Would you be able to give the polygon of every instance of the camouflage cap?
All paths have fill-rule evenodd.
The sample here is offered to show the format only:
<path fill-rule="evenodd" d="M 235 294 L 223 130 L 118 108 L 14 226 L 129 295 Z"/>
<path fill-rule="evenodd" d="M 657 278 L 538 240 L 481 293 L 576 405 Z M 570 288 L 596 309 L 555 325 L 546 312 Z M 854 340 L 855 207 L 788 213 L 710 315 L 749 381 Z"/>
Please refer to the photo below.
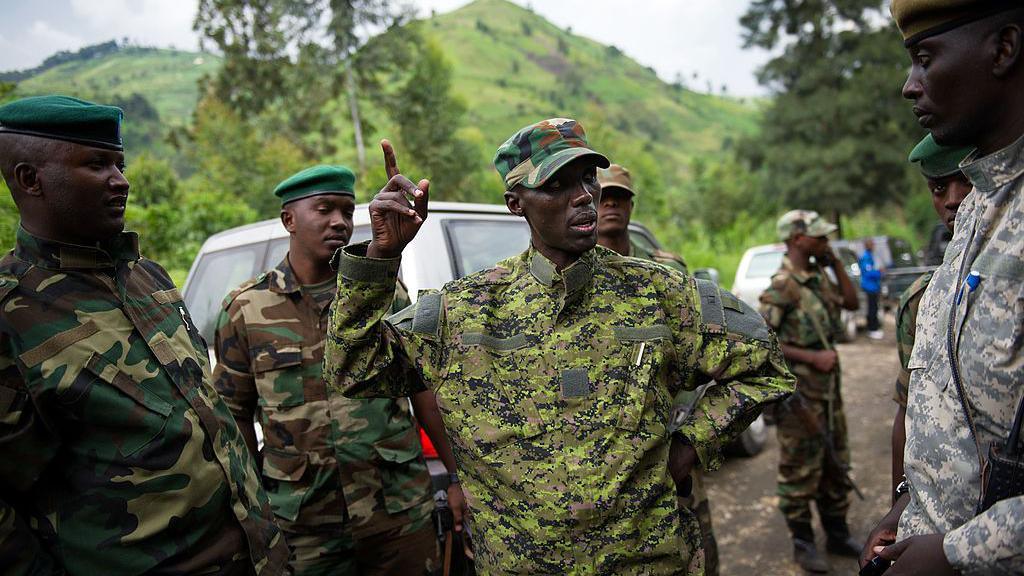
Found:
<path fill-rule="evenodd" d="M 542 121 L 521 129 L 498 148 L 493 163 L 505 183 L 506 190 L 510 190 L 519 184 L 529 188 L 536 188 L 542 185 L 559 169 L 575 159 L 586 156 L 595 156 L 598 167 L 607 168 L 610 164 L 606 157 L 590 149 L 583 127 L 573 119 L 557 118 Z"/>
<path fill-rule="evenodd" d="M 346 195 L 355 198 L 354 188 L 355 176 L 352 170 L 344 166 L 318 165 L 303 170 L 293 175 L 282 182 L 275 188 L 274 194 L 280 198 L 282 205 L 293 201 L 312 196 L 324 194 Z"/>
<path fill-rule="evenodd" d="M 802 210 L 792 210 L 780 217 L 776 226 L 778 238 L 783 241 L 787 240 L 796 234 L 802 234 L 813 237 L 826 236 L 836 231 L 838 227 L 824 219 L 816 211 Z"/>
<path fill-rule="evenodd" d="M 629 171 L 620 165 L 616 164 L 611 164 L 608 168 L 598 170 L 598 179 L 603 191 L 610 188 L 620 188 L 628 192 L 631 196 L 635 196 L 636 192 L 632 187 L 631 177 Z"/>
<path fill-rule="evenodd" d="M 889 9 L 905 41 L 905 45 L 909 47 L 926 38 L 937 35 L 1003 11 L 1020 7 L 1020 0 L 893 0 Z"/>
<path fill-rule="evenodd" d="M 102 105 L 66 96 L 48 95 L 19 99 L 0 107 L 0 133 L 11 133 L 72 142 L 93 147 L 122 151 L 123 145 L 120 128 L 124 113 L 120 108 Z"/>
<path fill-rule="evenodd" d="M 912 151 L 908 159 L 912 163 L 918 163 L 922 174 L 928 178 L 943 178 L 954 174 L 960 171 L 960 162 L 973 152 L 973 147 L 945 147 L 936 143 L 932 135 L 928 134 Z"/>

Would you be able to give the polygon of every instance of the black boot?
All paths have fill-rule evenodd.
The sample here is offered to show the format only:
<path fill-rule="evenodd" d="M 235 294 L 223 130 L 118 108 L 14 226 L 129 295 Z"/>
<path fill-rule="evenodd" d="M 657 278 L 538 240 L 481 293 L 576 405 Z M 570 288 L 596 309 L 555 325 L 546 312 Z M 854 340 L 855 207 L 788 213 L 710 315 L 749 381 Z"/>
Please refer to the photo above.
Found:
<path fill-rule="evenodd" d="M 822 516 L 822 523 L 825 529 L 827 536 L 826 550 L 831 554 L 855 558 L 859 558 L 863 547 L 863 544 L 855 540 L 851 535 L 845 517 L 834 517 Z"/>
<path fill-rule="evenodd" d="M 815 545 L 813 532 L 810 523 L 796 522 L 787 522 L 792 535 L 794 550 L 794 560 L 803 570 L 813 573 L 828 573 L 830 568 L 827 562 L 818 552 Z"/>

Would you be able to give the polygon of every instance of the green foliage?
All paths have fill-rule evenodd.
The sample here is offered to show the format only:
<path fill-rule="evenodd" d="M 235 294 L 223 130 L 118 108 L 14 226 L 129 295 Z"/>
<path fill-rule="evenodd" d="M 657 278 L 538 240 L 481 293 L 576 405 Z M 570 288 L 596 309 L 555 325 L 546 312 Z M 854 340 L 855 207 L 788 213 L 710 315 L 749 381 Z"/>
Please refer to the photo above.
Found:
<path fill-rule="evenodd" d="M 17 208 L 9 191 L 4 180 L 0 177 L 0 254 L 13 248 L 15 241 L 15 236 L 20 220 L 18 214 Z"/>
<path fill-rule="evenodd" d="M 420 173 L 431 175 L 431 191 L 433 197 L 445 200 L 472 200 L 476 190 L 465 185 L 481 168 L 477 150 L 459 134 L 466 108 L 463 100 L 451 92 L 451 67 L 438 43 L 428 39 L 421 45 L 415 65 L 407 81 L 397 92 L 389 97 L 389 111 L 398 129 L 400 143 Z"/>
<path fill-rule="evenodd" d="M 9 83 L 0 81 L 0 104 L 1 104 L 14 99 L 14 92 L 16 88 L 16 83 Z"/>
<path fill-rule="evenodd" d="M 892 25 L 879 27 L 874 23 L 888 20 L 882 13 L 882 0 L 820 0 L 796 3 L 779 0 L 755 0 L 741 20 L 746 30 L 747 45 L 771 50 L 783 46 L 782 53 L 763 67 L 758 76 L 762 83 L 778 92 L 764 114 L 761 132 L 739 144 L 739 154 L 761 173 L 763 186 L 791 206 L 849 213 L 862 207 L 902 203 L 912 171 L 904 158 L 922 134 L 898 91 L 906 76 L 907 59 L 897 30 Z"/>

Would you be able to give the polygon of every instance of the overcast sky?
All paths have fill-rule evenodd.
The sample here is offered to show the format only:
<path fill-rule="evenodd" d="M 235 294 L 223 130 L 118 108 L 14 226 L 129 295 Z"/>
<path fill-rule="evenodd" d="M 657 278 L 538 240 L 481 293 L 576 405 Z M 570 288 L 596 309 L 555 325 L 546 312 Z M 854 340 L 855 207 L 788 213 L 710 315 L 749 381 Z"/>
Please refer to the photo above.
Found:
<path fill-rule="evenodd" d="M 716 90 L 724 83 L 731 94 L 745 96 L 764 93 L 754 79 L 754 70 L 768 58 L 763 51 L 743 51 L 738 21 L 749 0 L 532 0 L 533 9 L 560 27 L 571 26 L 574 32 L 607 44 L 614 44 L 642 64 L 653 67 L 665 81 L 671 81 L 681 73 L 692 88 L 703 90 L 709 79 Z M 196 50 L 199 42 L 191 27 L 197 3 L 193 1 L 167 0 L 0 0 L 0 71 L 34 67 L 58 50 L 70 50 L 111 39 L 128 37 L 140 44 Z M 425 16 L 432 9 L 445 12 L 466 4 L 468 0 L 410 0 Z M 699 73 L 699 81 L 692 81 L 693 72 Z M 525 5 L 528 0 L 513 0 Z"/>

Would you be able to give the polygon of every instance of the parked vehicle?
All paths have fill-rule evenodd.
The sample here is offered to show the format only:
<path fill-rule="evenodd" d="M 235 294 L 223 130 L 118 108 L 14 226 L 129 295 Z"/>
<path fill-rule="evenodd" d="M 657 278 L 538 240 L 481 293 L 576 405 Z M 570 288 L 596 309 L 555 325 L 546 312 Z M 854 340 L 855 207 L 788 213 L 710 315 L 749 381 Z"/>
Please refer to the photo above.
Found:
<path fill-rule="evenodd" d="M 922 274 L 934 270 L 935 266 L 926 266 L 921 263 L 908 242 L 902 238 L 891 236 L 874 236 L 874 257 L 877 266 L 883 269 L 881 288 L 881 303 L 885 310 L 892 310 L 897 306 L 900 295 Z M 859 258 L 864 252 L 864 243 L 867 238 L 851 240 L 837 240 L 832 243 L 834 247 L 843 247 L 850 250 Z"/>
<path fill-rule="evenodd" d="M 780 268 L 787 247 L 782 243 L 750 247 L 744 254 L 738 266 L 732 289 L 733 294 L 756 309 L 759 305 L 760 295 L 771 285 L 771 278 Z M 855 286 L 859 286 L 860 272 L 856 254 L 845 245 L 839 245 L 838 241 L 832 243 L 833 250 L 841 261 Z M 861 315 L 855 311 L 841 310 L 841 319 L 844 331 L 840 338 L 842 342 L 852 341 L 856 336 Z M 858 289 L 858 298 L 862 310 L 866 306 L 864 294 Z M 831 274 L 831 270 L 826 268 L 826 273 Z"/>
<path fill-rule="evenodd" d="M 529 244 L 529 227 L 524 220 L 509 213 L 506 206 L 462 203 L 430 202 L 430 215 L 414 239 L 403 252 L 400 276 L 414 301 L 420 290 L 441 288 L 447 282 L 489 267 L 526 249 Z M 224 231 L 212 236 L 202 246 L 194 261 L 183 288 L 183 295 L 194 322 L 207 342 L 211 344 L 223 297 L 244 281 L 276 265 L 288 251 L 288 234 L 277 218 Z M 767 438 L 763 421 L 759 418 L 736 444 L 735 451 L 750 455 L 760 452 Z M 351 244 L 371 239 L 368 204 L 361 204 L 356 207 Z M 630 223 L 632 240 L 651 249 L 660 249 L 661 245 L 648 229 L 637 223 Z M 717 270 L 705 269 L 694 272 L 704 278 L 717 278 Z"/>

